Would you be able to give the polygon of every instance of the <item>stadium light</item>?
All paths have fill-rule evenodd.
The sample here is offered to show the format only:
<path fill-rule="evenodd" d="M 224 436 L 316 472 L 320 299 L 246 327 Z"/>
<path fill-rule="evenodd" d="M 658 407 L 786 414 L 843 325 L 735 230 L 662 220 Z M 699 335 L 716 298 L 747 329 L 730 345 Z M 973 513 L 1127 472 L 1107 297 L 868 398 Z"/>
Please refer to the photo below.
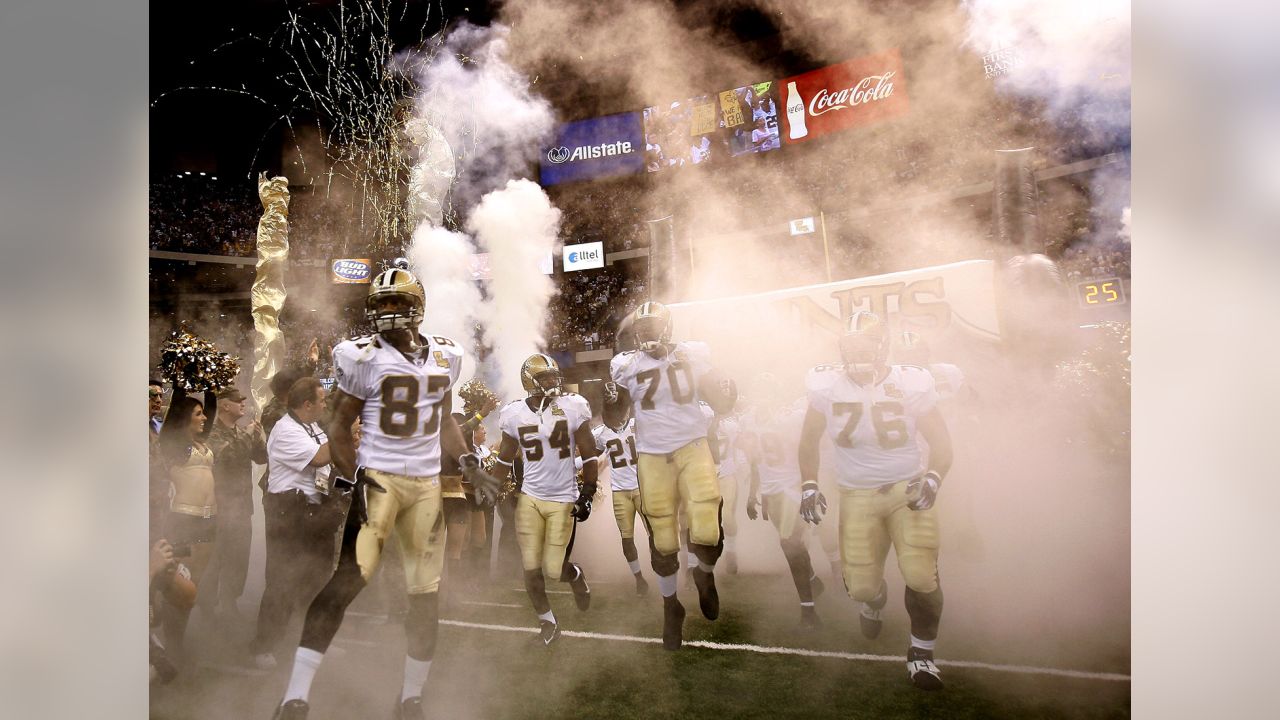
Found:
<path fill-rule="evenodd" d="M 192 173 L 189 171 L 185 171 L 185 173 L 184 174 L 189 176 Z"/>
<path fill-rule="evenodd" d="M 202 171 L 198 173 L 201 176 L 205 176 L 206 174 L 206 173 Z"/>

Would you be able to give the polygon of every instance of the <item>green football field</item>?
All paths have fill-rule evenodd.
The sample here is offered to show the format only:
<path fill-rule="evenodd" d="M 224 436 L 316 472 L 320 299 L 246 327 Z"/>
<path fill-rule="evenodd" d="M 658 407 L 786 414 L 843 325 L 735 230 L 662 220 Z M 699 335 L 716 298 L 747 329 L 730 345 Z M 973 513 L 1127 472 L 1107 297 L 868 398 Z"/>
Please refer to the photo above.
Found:
<path fill-rule="evenodd" d="M 828 591 L 817 601 L 825 626 L 818 631 L 800 631 L 794 589 L 783 574 L 721 574 L 722 617 L 712 624 L 699 615 L 695 591 L 680 589 L 689 614 L 685 626 L 686 648 L 673 654 L 660 648 L 661 606 L 654 586 L 646 599 L 635 598 L 628 580 L 614 576 L 594 582 L 592 609 L 580 614 L 563 585 L 553 585 L 552 605 L 566 633 L 553 648 L 542 648 L 526 598 L 516 582 L 498 582 L 444 610 L 438 651 L 424 698 L 430 718 L 774 718 L 797 717 L 886 718 L 1121 718 L 1129 716 L 1128 637 L 1116 637 L 1111 644 L 1069 643 L 1020 650 L 964 629 L 964 617 L 945 614 L 937 657 L 948 687 L 940 693 L 925 693 L 908 685 L 903 658 L 908 630 L 899 592 L 892 594 L 881 637 L 873 641 L 860 636 L 854 604 L 828 581 Z M 357 600 L 316 679 L 311 698 L 313 718 L 388 718 L 399 692 L 404 649 L 403 629 Z M 190 643 L 201 643 L 205 664 L 152 694 L 152 718 L 269 718 L 287 683 L 290 657 L 270 674 L 247 672 L 235 633 L 202 633 L 196 619 Z"/>

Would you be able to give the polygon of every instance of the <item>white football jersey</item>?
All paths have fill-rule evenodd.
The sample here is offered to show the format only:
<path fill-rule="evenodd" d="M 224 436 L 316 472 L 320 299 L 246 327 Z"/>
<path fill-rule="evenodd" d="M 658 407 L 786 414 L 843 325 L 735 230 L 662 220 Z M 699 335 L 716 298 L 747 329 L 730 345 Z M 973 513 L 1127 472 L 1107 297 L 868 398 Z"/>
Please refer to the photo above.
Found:
<path fill-rule="evenodd" d="M 378 334 L 340 343 L 333 350 L 333 361 L 339 390 L 365 401 L 361 416 L 362 437 L 357 453 L 357 463 L 379 471 L 421 477 L 438 476 L 441 466 L 440 428 L 443 412 L 443 402 L 459 377 L 464 351 L 447 337 L 430 336 L 414 358 L 407 357 Z"/>
<path fill-rule="evenodd" d="M 608 462 L 611 488 L 618 491 L 630 491 L 638 489 L 638 483 L 636 466 L 635 423 L 634 418 L 629 418 L 623 427 L 616 431 L 603 423 L 592 431 L 598 445 L 602 452 L 602 461 Z"/>
<path fill-rule="evenodd" d="M 707 423 L 707 436 L 711 445 L 713 456 L 717 463 L 718 477 L 725 477 L 733 475 L 737 469 L 737 452 L 736 443 L 739 432 L 739 423 L 735 417 L 727 415 L 721 418 L 718 423 L 714 423 L 715 413 L 708 404 L 703 403 L 701 407 Z M 714 424 L 715 432 L 711 432 Z"/>
<path fill-rule="evenodd" d="M 928 371 L 915 366 L 893 365 L 884 380 L 866 388 L 851 380 L 841 367 L 828 365 L 811 369 L 806 378 L 809 406 L 826 417 L 826 434 L 832 441 L 837 481 L 841 487 L 853 489 L 874 488 L 912 478 L 923 472 L 923 458 L 917 439 L 916 422 L 936 407 L 938 397 L 933 378 Z"/>
<path fill-rule="evenodd" d="M 575 502 L 579 494 L 574 462 L 578 450 L 573 435 L 582 425 L 590 423 L 592 412 L 585 398 L 572 392 L 548 399 L 541 413 L 531 409 L 525 399 L 510 402 L 501 409 L 499 423 L 502 433 L 512 438 L 521 448 L 524 469 L 522 491 L 538 500 L 561 502 Z"/>
<path fill-rule="evenodd" d="M 641 351 L 625 351 L 612 359 L 610 369 L 612 380 L 630 392 L 636 424 L 637 449 L 642 453 L 663 454 L 672 452 L 707 434 L 707 424 L 697 399 L 697 383 L 711 368 L 709 347 L 703 342 L 683 341 L 676 344 L 666 357 L 657 359 Z"/>
<path fill-rule="evenodd" d="M 799 399 L 766 414 L 755 408 L 743 415 L 742 431 L 753 435 L 759 458 L 756 466 L 759 478 L 761 494 L 789 493 L 798 499 L 802 482 L 799 464 L 798 451 L 806 407 L 804 399 Z"/>

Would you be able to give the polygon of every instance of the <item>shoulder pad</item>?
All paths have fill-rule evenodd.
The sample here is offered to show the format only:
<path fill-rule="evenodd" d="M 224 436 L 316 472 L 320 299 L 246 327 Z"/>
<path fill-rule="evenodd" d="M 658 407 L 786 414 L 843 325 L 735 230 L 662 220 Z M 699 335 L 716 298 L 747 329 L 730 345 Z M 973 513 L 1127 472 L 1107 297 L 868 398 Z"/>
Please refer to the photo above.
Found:
<path fill-rule="evenodd" d="M 379 347 L 374 338 L 361 338 L 353 340 L 344 340 L 334 347 L 333 354 L 335 361 L 339 359 L 346 360 L 350 362 L 360 362 L 368 359 L 372 354 L 373 349 Z"/>
<path fill-rule="evenodd" d="M 844 370 L 842 366 L 837 365 L 823 364 L 810 369 L 806 375 L 805 382 L 806 389 L 810 391 L 828 387 L 838 379 L 839 375 L 836 370 Z"/>
<path fill-rule="evenodd" d="M 452 340 L 444 336 L 434 335 L 427 336 L 431 350 L 440 352 L 455 357 L 462 357 L 465 353 L 464 349 Z"/>

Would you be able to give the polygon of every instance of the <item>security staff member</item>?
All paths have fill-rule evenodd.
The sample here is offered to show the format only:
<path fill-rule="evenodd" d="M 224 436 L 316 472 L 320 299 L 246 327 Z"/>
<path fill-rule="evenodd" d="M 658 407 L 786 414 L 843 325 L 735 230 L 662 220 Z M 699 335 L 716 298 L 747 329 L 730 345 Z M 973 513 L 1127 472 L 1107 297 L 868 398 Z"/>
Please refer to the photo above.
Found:
<path fill-rule="evenodd" d="M 319 422 L 324 413 L 325 395 L 322 383 L 313 377 L 304 377 L 293 384 L 286 397 L 288 411 L 272 429 L 267 445 L 268 467 L 268 487 L 263 499 L 266 531 L 266 585 L 259 611 L 257 631 L 252 647 L 255 664 L 264 669 L 275 667 L 274 651 L 296 605 L 309 601 L 332 573 L 337 556 L 339 533 L 350 500 L 341 493 L 330 494 L 331 482 L 330 450 L 327 437 Z"/>

